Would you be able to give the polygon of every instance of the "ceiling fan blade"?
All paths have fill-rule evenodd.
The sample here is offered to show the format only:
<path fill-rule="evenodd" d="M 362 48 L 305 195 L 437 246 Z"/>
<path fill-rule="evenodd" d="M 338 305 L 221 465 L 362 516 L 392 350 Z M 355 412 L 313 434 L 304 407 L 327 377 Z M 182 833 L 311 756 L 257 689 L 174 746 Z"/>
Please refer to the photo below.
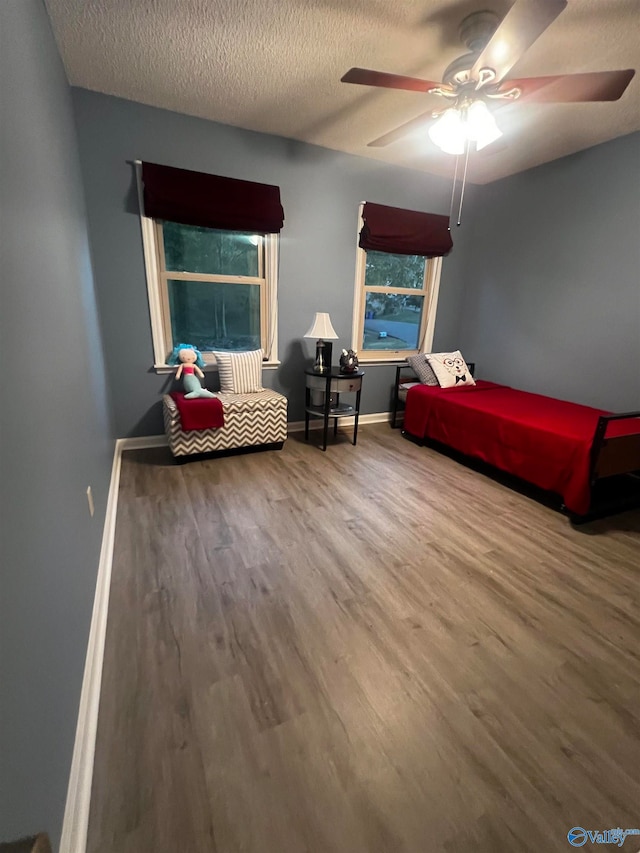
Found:
<path fill-rule="evenodd" d="M 596 101 L 614 101 L 619 99 L 626 89 L 635 73 L 632 68 L 627 70 L 595 72 L 532 78 L 510 79 L 505 82 L 505 86 L 516 87 L 522 91 L 516 103 L 523 101 L 542 103 L 589 102 Z"/>
<path fill-rule="evenodd" d="M 421 92 L 427 92 L 442 85 L 436 82 L 421 79 L 360 68 L 352 68 L 341 78 L 341 82 L 345 82 L 364 85 Z"/>
<path fill-rule="evenodd" d="M 479 56 L 470 72 L 471 80 L 482 80 L 481 70 L 490 68 L 496 75 L 486 82 L 495 83 L 500 82 L 526 51 L 558 16 L 567 5 L 567 0 L 517 0 L 511 8 Z"/>
<path fill-rule="evenodd" d="M 378 138 L 368 143 L 366 147 L 384 147 L 397 141 L 408 135 L 413 131 L 423 128 L 426 130 L 427 123 L 433 118 L 431 111 L 420 115 Z"/>

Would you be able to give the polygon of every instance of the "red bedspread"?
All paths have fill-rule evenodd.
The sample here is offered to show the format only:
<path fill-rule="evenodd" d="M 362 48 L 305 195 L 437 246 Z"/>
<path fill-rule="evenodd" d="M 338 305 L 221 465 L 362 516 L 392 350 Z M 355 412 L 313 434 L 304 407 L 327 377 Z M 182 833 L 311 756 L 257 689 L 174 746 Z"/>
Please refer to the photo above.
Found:
<path fill-rule="evenodd" d="M 224 423 L 222 402 L 217 398 L 197 398 L 185 399 L 185 394 L 181 392 L 172 392 L 170 396 L 175 400 L 180 417 L 181 427 L 183 431 L 199 430 L 222 427 Z"/>
<path fill-rule="evenodd" d="M 590 452 L 599 416 L 608 412 L 515 389 L 478 379 L 476 386 L 445 388 L 417 385 L 407 392 L 404 428 L 415 437 L 432 439 L 519 477 L 537 486 L 560 494 L 569 510 L 580 515 L 588 513 L 590 501 Z M 639 425 L 636 419 L 629 421 L 615 421 L 609 424 L 607 435 L 619 435 L 639 432 Z"/>

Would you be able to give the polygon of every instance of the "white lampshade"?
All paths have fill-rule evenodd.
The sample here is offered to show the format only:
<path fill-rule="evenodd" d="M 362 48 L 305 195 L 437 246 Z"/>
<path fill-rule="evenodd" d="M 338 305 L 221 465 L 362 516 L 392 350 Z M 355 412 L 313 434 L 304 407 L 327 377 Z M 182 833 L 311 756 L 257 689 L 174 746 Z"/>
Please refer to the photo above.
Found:
<path fill-rule="evenodd" d="M 331 323 L 330 317 L 328 313 L 317 312 L 311 326 L 304 336 L 305 338 L 324 339 L 339 339 Z"/>
<path fill-rule="evenodd" d="M 484 101 L 478 100 L 471 104 L 467 112 L 467 131 L 470 139 L 476 141 L 476 149 L 480 150 L 501 137 L 502 133 L 498 127 L 494 117 L 488 108 Z"/>
<path fill-rule="evenodd" d="M 457 108 L 449 108 L 433 123 L 428 132 L 431 139 L 442 151 L 453 155 L 459 155 L 464 153 L 467 139 L 476 143 L 476 150 L 480 150 L 498 139 L 502 134 L 493 115 L 483 100 L 476 100 L 468 107 L 461 110 Z"/>
<path fill-rule="evenodd" d="M 454 108 L 445 111 L 430 128 L 428 132 L 431 139 L 438 147 L 446 153 L 457 155 L 464 153 L 465 139 L 465 130 L 460 111 Z"/>

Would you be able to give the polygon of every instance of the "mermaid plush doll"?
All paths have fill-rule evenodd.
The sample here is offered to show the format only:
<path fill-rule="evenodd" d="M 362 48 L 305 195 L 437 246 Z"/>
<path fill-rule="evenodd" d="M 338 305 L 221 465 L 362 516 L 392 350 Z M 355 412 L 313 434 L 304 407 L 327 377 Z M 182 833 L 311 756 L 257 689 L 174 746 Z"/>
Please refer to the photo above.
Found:
<path fill-rule="evenodd" d="M 178 364 L 175 378 L 179 380 L 182 376 L 185 393 L 185 399 L 191 399 L 199 397 L 216 397 L 217 395 L 202 386 L 200 380 L 204 378 L 204 374 L 201 369 L 204 365 L 204 361 L 200 352 L 196 347 L 182 343 L 176 346 L 167 360 L 168 364 L 173 365 Z"/>

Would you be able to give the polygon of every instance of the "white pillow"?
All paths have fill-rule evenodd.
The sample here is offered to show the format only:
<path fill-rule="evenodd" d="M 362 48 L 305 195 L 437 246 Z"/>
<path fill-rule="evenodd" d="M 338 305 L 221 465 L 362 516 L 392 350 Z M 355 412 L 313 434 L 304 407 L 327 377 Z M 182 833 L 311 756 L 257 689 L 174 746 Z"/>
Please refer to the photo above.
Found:
<path fill-rule="evenodd" d="M 253 351 L 239 352 L 230 352 L 214 351 L 219 371 L 220 387 L 220 392 L 243 393 L 249 393 L 264 390 L 262 384 L 262 371 L 263 349 Z"/>
<path fill-rule="evenodd" d="M 426 357 L 436 376 L 441 387 L 453 387 L 461 385 L 476 385 L 467 365 L 459 350 L 454 352 L 434 353 L 428 354 Z"/>

